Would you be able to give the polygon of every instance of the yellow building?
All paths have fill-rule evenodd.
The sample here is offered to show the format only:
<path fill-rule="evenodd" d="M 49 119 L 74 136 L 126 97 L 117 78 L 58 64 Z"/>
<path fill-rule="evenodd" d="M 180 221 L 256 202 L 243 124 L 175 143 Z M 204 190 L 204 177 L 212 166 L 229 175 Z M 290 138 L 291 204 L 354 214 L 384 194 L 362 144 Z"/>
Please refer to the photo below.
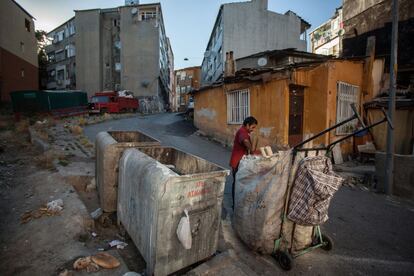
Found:
<path fill-rule="evenodd" d="M 353 115 L 350 104 L 355 103 L 361 112 L 362 101 L 363 62 L 358 60 L 345 60 L 336 59 L 325 61 L 318 61 L 300 65 L 292 65 L 279 70 L 270 68 L 245 70 L 238 71 L 235 77 L 227 78 L 220 84 L 204 87 L 194 93 L 195 110 L 194 123 L 205 135 L 212 136 L 228 145 L 232 144 L 236 132 L 245 117 L 254 116 L 259 122 L 257 133 L 261 146 L 271 145 L 277 148 L 296 145 L 310 135 L 315 134 Z M 351 132 L 356 126 L 356 122 L 352 122 L 336 130 L 329 133 L 314 141 L 313 145 L 327 144 Z M 350 152 L 352 148 L 352 139 L 341 144 L 343 152 Z"/>

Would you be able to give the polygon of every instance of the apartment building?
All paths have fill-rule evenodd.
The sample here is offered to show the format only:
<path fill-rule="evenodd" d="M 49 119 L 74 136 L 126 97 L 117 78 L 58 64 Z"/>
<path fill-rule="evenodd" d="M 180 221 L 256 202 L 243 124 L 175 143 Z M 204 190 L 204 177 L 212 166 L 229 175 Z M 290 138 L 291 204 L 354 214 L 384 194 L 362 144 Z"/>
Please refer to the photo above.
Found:
<path fill-rule="evenodd" d="M 46 35 L 49 39 L 49 45 L 47 45 L 45 49 L 48 59 L 46 88 L 52 90 L 72 90 L 76 89 L 76 46 L 75 35 L 76 31 L 75 26 L 75 19 L 74 17 L 51 31 Z"/>
<path fill-rule="evenodd" d="M 311 51 L 317 54 L 327 55 L 340 56 L 342 51 L 342 37 L 344 33 L 342 15 L 342 6 L 336 9 L 335 13 L 329 20 L 318 27 L 310 33 Z"/>
<path fill-rule="evenodd" d="M 175 95 L 174 99 L 172 103 L 173 109 L 175 111 L 185 111 L 189 103 L 191 97 L 189 93 L 190 92 L 196 89 L 199 89 L 201 84 L 201 66 L 196 66 L 194 67 L 190 67 L 181 69 L 175 71 L 174 85 L 175 89 Z"/>
<path fill-rule="evenodd" d="M 86 91 L 90 96 L 99 91 L 112 90 L 129 90 L 140 99 L 140 107 L 145 112 L 156 112 L 162 110 L 168 102 L 172 81 L 171 74 L 173 70 L 171 63 L 172 50 L 166 35 L 160 3 L 150 4 L 140 4 L 136 1 L 126 1 L 125 6 L 105 9 L 76 10 L 74 17 L 50 33 L 59 39 L 64 38 L 55 45 L 60 45 L 59 51 L 64 51 L 65 60 L 52 62 L 48 70 L 56 70 L 56 78 L 59 73 L 57 66 L 66 66 L 64 83 L 67 89 L 76 89 Z M 69 37 L 61 35 L 63 29 L 69 28 Z M 56 52 L 52 47 L 47 49 L 48 54 L 54 52 L 56 61 Z M 70 34 L 71 27 L 74 33 L 72 38 Z M 53 83 L 49 82 L 48 87 L 52 88 Z"/>
<path fill-rule="evenodd" d="M 169 81 L 169 99 L 168 101 L 169 109 L 173 110 L 172 109 L 172 103 L 174 102 L 175 92 L 175 83 L 174 78 L 175 74 L 174 69 L 174 56 L 170 41 L 167 37 L 168 52 L 169 64 L 170 83 Z"/>
<path fill-rule="evenodd" d="M 16 2 L 12 0 L 2 0 L 0 3 L 0 102 L 10 102 L 10 92 L 17 90 L 34 90 L 38 89 L 38 70 L 37 41 L 35 35 L 34 17 Z"/>
<path fill-rule="evenodd" d="M 291 11 L 281 14 L 268 10 L 268 0 L 252 0 L 248 2 L 230 3 L 221 5 L 205 52 L 202 64 L 202 85 L 207 85 L 215 82 L 221 79 L 223 75 L 225 58 L 226 52 L 233 51 L 235 59 L 254 54 L 262 51 L 292 48 L 302 51 L 306 51 L 306 30 L 310 28 L 310 24 Z"/>

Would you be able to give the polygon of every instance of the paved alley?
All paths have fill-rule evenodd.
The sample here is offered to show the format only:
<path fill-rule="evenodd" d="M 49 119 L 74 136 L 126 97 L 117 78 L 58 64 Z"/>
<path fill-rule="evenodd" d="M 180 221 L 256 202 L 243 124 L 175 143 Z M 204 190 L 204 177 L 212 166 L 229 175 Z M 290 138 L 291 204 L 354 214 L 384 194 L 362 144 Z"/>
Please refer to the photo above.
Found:
<path fill-rule="evenodd" d="M 329 252 L 317 250 L 296 259 L 291 274 L 348 275 L 411 275 L 414 271 L 414 220 L 414 205 L 410 202 L 404 201 L 397 198 L 374 193 L 358 187 L 353 188 L 342 187 L 332 201 L 329 214 L 330 218 L 326 224 L 322 227 L 323 231 L 333 237 L 335 245 L 333 250 Z M 161 141 L 163 145 L 171 146 L 198 156 L 227 168 L 230 154 L 230 149 L 195 134 L 196 129 L 180 115 L 173 113 L 165 113 L 148 116 L 139 116 L 92 125 L 85 128 L 85 134 L 91 141 L 100 131 L 115 130 L 135 130 L 143 132 Z M 260 256 L 251 252 L 237 240 L 237 244 L 227 245 L 228 249 L 234 250 L 240 261 L 249 266 L 251 270 L 258 274 L 272 275 L 283 272 L 272 258 L 267 256 Z M 231 176 L 227 178 L 225 193 L 225 208 L 223 224 L 230 225 Z"/>

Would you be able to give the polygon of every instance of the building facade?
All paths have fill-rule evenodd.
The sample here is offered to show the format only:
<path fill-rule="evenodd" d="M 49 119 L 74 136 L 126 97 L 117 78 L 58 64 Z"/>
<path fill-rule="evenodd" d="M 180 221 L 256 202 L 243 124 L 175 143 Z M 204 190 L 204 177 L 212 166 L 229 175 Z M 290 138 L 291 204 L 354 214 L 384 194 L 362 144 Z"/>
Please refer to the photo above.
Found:
<path fill-rule="evenodd" d="M 342 37 L 344 33 L 342 15 L 342 6 L 336 9 L 334 16 L 311 32 L 310 35 L 311 49 L 312 53 L 327 55 L 340 56 L 342 51 Z"/>
<path fill-rule="evenodd" d="M 343 57 L 370 56 L 370 62 L 366 65 L 374 71 L 380 73 L 373 77 L 377 83 L 376 86 L 381 86 L 379 93 L 386 92 L 389 87 L 390 54 L 391 49 L 392 5 L 392 0 L 343 0 L 343 19 L 345 32 L 343 39 Z M 414 86 L 414 8 L 412 0 L 399 0 L 398 47 L 398 74 L 397 83 L 399 88 L 404 89 Z"/>
<path fill-rule="evenodd" d="M 169 39 L 167 39 L 168 48 L 169 68 L 170 79 L 169 86 L 169 93 L 168 108 L 169 110 L 173 110 L 173 105 L 175 94 L 175 82 L 174 78 L 175 74 L 174 69 L 174 56 L 171 44 Z"/>
<path fill-rule="evenodd" d="M 173 101 L 174 111 L 180 111 L 182 112 L 186 110 L 188 106 L 191 97 L 189 93 L 194 90 L 200 89 L 201 67 L 196 66 L 194 67 L 190 67 L 178 70 L 175 71 L 174 85 L 175 89 L 175 97 Z"/>
<path fill-rule="evenodd" d="M 17 90 L 37 90 L 39 82 L 38 77 L 37 41 L 35 35 L 35 31 L 34 18 L 26 10 L 13 0 L 4 0 L 0 2 L 0 94 L 0 102 L 10 102 L 10 92 Z"/>
<path fill-rule="evenodd" d="M 127 5 L 115 8 L 102 9 L 80 10 L 74 11 L 76 16 L 49 34 L 61 39 L 62 28 L 71 30 L 72 25 L 74 30 L 73 39 L 70 35 L 57 43 L 60 51 L 64 50 L 65 60 L 52 62 L 49 70 L 56 70 L 56 76 L 58 76 L 57 66 L 69 66 L 71 70 L 67 70 L 66 77 L 72 77 L 70 84 L 66 89 L 76 89 L 86 91 L 90 96 L 99 91 L 114 90 L 130 90 L 140 101 L 140 108 L 142 112 L 155 112 L 163 110 L 168 100 L 172 83 L 171 74 L 173 70 L 171 63 L 172 50 L 165 32 L 161 7 L 160 3 L 139 5 L 136 1 L 131 1 Z M 47 51 L 53 53 L 53 43 Z M 49 81 L 48 88 L 54 88 L 53 83 Z M 73 51 L 65 51 L 66 47 Z M 56 49 L 54 57 L 56 61 Z M 67 85 L 69 81 L 63 82 Z M 70 56 L 65 55 L 70 52 Z"/>
<path fill-rule="evenodd" d="M 307 22 L 303 20 L 293 12 L 289 11 L 284 14 L 279 14 L 268 10 L 268 0 L 254 0 L 247 2 L 223 4 L 220 8 L 206 50 L 202 64 L 202 85 L 210 84 L 220 79 L 223 75 L 226 52 L 234 51 L 234 59 L 236 59 L 256 53 L 269 50 L 292 48 L 302 51 L 306 51 L 306 30 L 311 26 Z"/>
<path fill-rule="evenodd" d="M 73 18 L 59 26 L 47 34 L 49 41 L 45 49 L 48 59 L 46 88 L 52 90 L 72 90 L 76 89 L 76 46 L 75 35 L 76 31 L 75 26 L 75 18 Z"/>
<path fill-rule="evenodd" d="M 194 93 L 194 122 L 196 127 L 205 134 L 213 137 L 227 145 L 231 145 L 235 134 L 247 116 L 253 116 L 258 119 L 259 124 L 255 135 L 259 138 L 259 146 L 271 145 L 276 148 L 292 147 L 313 134 L 317 134 L 327 128 L 352 116 L 351 102 L 361 107 L 360 97 L 363 78 L 363 62 L 352 60 L 322 60 L 314 63 L 301 63 L 288 67 L 265 70 L 238 71 L 234 77 L 226 78 L 222 81 L 209 86 L 204 86 Z M 314 141 L 314 145 L 322 144 L 326 145 L 351 132 L 356 128 L 356 122 L 352 121 L 346 125 Z M 352 152 L 352 140 L 347 140 L 341 144 L 344 153 Z"/>

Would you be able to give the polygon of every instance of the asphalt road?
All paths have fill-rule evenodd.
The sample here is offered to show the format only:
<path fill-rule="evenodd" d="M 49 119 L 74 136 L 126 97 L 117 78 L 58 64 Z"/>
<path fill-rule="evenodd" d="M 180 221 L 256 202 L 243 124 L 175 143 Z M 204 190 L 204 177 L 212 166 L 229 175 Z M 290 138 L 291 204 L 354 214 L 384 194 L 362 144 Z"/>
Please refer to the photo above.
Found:
<path fill-rule="evenodd" d="M 331 236 L 334 240 L 335 245 L 333 250 L 327 253 L 319 249 L 295 259 L 295 266 L 290 273 L 294 274 L 329 275 L 333 274 L 340 275 L 414 275 L 414 204 L 397 198 L 374 193 L 358 188 L 342 187 L 332 200 L 329 212 L 330 219 L 322 228 L 324 232 Z M 90 140 L 94 140 L 97 133 L 101 131 L 114 130 L 137 130 L 148 134 L 161 141 L 163 145 L 172 146 L 198 156 L 227 168 L 231 150 L 216 143 L 194 134 L 195 130 L 189 122 L 183 121 L 182 117 L 176 114 L 166 113 L 148 116 L 140 116 L 93 125 L 85 127 L 85 134 Z M 225 188 L 225 206 L 229 206 L 231 198 L 231 177 L 229 177 Z M 268 261 L 270 275 L 283 272 Z"/>

